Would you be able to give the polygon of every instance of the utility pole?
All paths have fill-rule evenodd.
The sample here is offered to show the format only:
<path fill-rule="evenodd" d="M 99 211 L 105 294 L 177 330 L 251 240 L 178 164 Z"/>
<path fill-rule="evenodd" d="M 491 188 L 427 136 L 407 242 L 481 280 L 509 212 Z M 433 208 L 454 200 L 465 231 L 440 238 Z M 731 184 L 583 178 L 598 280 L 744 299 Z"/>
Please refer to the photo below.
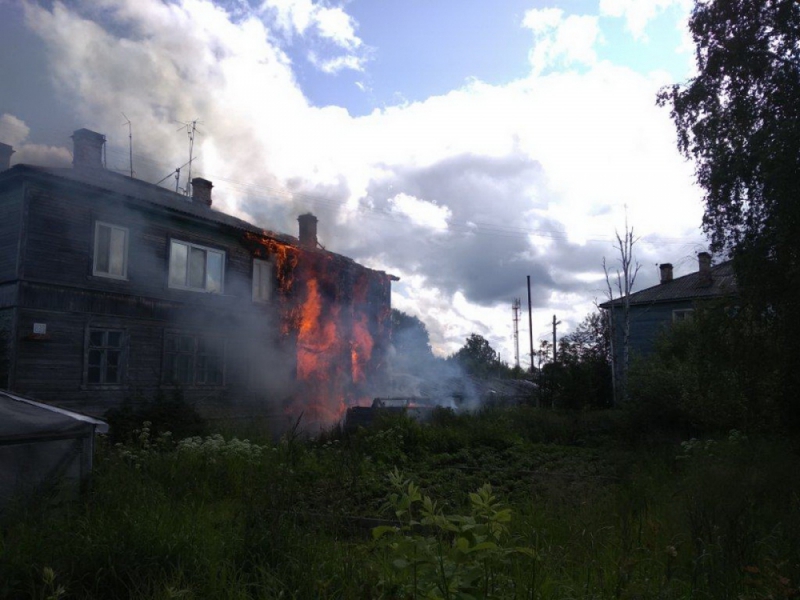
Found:
<path fill-rule="evenodd" d="M 561 324 L 561 322 L 556 320 L 556 315 L 553 315 L 552 325 L 553 345 L 553 362 L 556 363 L 557 361 L 557 325 Z"/>
<path fill-rule="evenodd" d="M 519 330 L 519 320 L 520 318 L 519 313 L 521 306 L 520 298 L 515 298 L 512 304 L 513 332 L 513 336 L 515 352 L 515 367 L 519 368 L 520 366 Z"/>
<path fill-rule="evenodd" d="M 533 373 L 534 371 L 534 350 L 533 341 L 532 318 L 532 303 L 531 298 L 530 275 L 528 275 L 527 278 L 528 309 L 529 317 L 529 325 L 530 347 L 530 372 Z"/>

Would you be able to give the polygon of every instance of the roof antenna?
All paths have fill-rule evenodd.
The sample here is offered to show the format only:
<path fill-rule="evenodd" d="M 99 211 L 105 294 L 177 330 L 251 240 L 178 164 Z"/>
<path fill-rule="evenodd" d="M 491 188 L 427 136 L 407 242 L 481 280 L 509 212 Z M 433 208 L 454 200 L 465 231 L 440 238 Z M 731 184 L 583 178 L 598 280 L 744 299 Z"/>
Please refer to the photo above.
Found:
<path fill-rule="evenodd" d="M 193 159 L 193 147 L 196 134 L 198 133 L 197 126 L 200 122 L 197 118 L 192 121 L 182 125 L 184 126 L 176 130 L 186 129 L 189 141 L 189 156 L 188 167 L 189 167 L 187 179 L 187 183 L 184 189 L 184 193 L 187 197 L 190 193 L 190 188 L 192 176 L 191 172 Z"/>
<path fill-rule="evenodd" d="M 133 163 L 132 140 L 132 124 L 131 122 L 124 113 L 121 113 L 126 120 L 126 125 L 128 125 L 129 131 L 129 148 L 130 170 L 130 177 L 133 178 L 134 176 Z"/>

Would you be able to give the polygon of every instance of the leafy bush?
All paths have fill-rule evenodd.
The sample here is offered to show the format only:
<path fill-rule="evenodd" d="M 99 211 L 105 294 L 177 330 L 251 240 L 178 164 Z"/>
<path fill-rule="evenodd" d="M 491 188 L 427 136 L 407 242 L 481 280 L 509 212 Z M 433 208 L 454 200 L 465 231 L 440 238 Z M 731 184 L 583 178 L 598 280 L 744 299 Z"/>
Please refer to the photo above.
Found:
<path fill-rule="evenodd" d="M 379 526 L 372 530 L 381 567 L 380 587 L 384 597 L 417 598 L 477 598 L 508 597 L 512 584 L 510 573 L 514 555 L 526 557 L 530 561 L 535 561 L 535 552 L 529 548 L 515 547 L 509 534 L 511 510 L 503 507 L 493 494 L 491 486 L 487 483 L 470 496 L 470 514 L 445 514 L 438 504 L 428 496 L 423 496 L 417 486 L 395 470 L 388 476 L 393 491 L 389 496 L 387 506 L 401 524 L 397 526 Z"/>
<path fill-rule="evenodd" d="M 126 398 L 119 407 L 108 411 L 105 415 L 110 427 L 109 439 L 113 443 L 129 442 L 145 422 L 150 422 L 149 427 L 154 438 L 164 432 L 169 432 L 177 439 L 205 434 L 207 430 L 206 422 L 193 406 L 186 401 L 180 389 L 176 389 L 171 396 L 167 396 L 160 390 L 152 400 L 137 398 Z"/>
<path fill-rule="evenodd" d="M 776 400 L 777 380 L 776 362 L 768 331 L 747 310 L 736 310 L 723 305 L 710 304 L 697 307 L 692 320 L 673 325 L 659 340 L 654 355 L 635 362 L 630 373 L 631 416 L 643 429 L 664 428 L 691 432 L 724 431 L 734 428 L 749 430 L 767 429 L 776 427 L 778 413 Z"/>

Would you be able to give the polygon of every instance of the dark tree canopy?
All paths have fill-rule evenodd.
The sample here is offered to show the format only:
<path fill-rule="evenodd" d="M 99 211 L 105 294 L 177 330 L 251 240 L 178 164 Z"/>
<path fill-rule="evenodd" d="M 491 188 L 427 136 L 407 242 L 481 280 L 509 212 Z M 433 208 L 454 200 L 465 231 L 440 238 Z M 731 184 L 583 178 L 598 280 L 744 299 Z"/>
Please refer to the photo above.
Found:
<path fill-rule="evenodd" d="M 607 320 L 604 315 L 599 312 L 594 312 L 587 315 L 574 331 L 562 337 L 559 341 L 558 357 L 563 362 L 576 362 L 594 360 L 608 363 L 610 359 L 610 345 L 611 341 Z"/>
<path fill-rule="evenodd" d="M 415 355 L 420 358 L 432 357 L 429 334 L 425 325 L 420 319 L 396 309 L 392 309 L 391 313 L 392 335 L 392 343 L 398 353 L 405 355 L 410 354 Z"/>
<path fill-rule="evenodd" d="M 704 227 L 715 251 L 755 253 L 776 268 L 797 267 L 800 226 L 800 102 L 800 4 L 795 0 L 697 0 L 689 25 L 696 48 L 697 76 L 683 84 L 661 90 L 657 101 L 672 108 L 671 114 L 677 128 L 679 150 L 695 162 L 697 179 L 705 192 Z"/>
<path fill-rule="evenodd" d="M 697 75 L 686 83 L 661 90 L 657 102 L 669 106 L 678 132 L 678 147 L 685 156 L 695 162 L 697 180 L 705 192 L 704 230 L 710 236 L 713 251 L 724 251 L 733 256 L 742 300 L 754 307 L 754 313 L 772 326 L 785 405 L 800 418 L 800 370 L 795 367 L 800 351 L 800 2 L 796 0 L 697 0 L 688 24 L 696 47 Z"/>
<path fill-rule="evenodd" d="M 509 375 L 510 369 L 500 360 L 500 356 L 483 336 L 473 333 L 467 339 L 464 346 L 448 359 L 461 365 L 468 374 L 479 377 Z"/>

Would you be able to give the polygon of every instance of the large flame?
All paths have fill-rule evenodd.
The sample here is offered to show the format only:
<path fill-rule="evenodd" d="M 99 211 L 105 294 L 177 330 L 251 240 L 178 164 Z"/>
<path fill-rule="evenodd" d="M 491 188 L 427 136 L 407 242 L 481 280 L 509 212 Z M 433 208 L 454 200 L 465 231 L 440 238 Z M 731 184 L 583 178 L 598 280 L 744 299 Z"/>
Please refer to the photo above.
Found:
<path fill-rule="evenodd" d="M 296 389 L 286 408 L 288 414 L 295 417 L 301 414 L 306 425 L 325 427 L 336 423 L 343 417 L 349 405 L 369 403 L 372 389 L 383 375 L 385 352 L 388 346 L 389 304 L 389 278 L 386 274 L 364 268 L 349 260 L 330 253 L 307 250 L 272 239 L 248 236 L 255 247 L 256 255 L 271 259 L 274 265 L 281 310 L 281 332 L 283 337 L 293 340 L 296 351 Z"/>

